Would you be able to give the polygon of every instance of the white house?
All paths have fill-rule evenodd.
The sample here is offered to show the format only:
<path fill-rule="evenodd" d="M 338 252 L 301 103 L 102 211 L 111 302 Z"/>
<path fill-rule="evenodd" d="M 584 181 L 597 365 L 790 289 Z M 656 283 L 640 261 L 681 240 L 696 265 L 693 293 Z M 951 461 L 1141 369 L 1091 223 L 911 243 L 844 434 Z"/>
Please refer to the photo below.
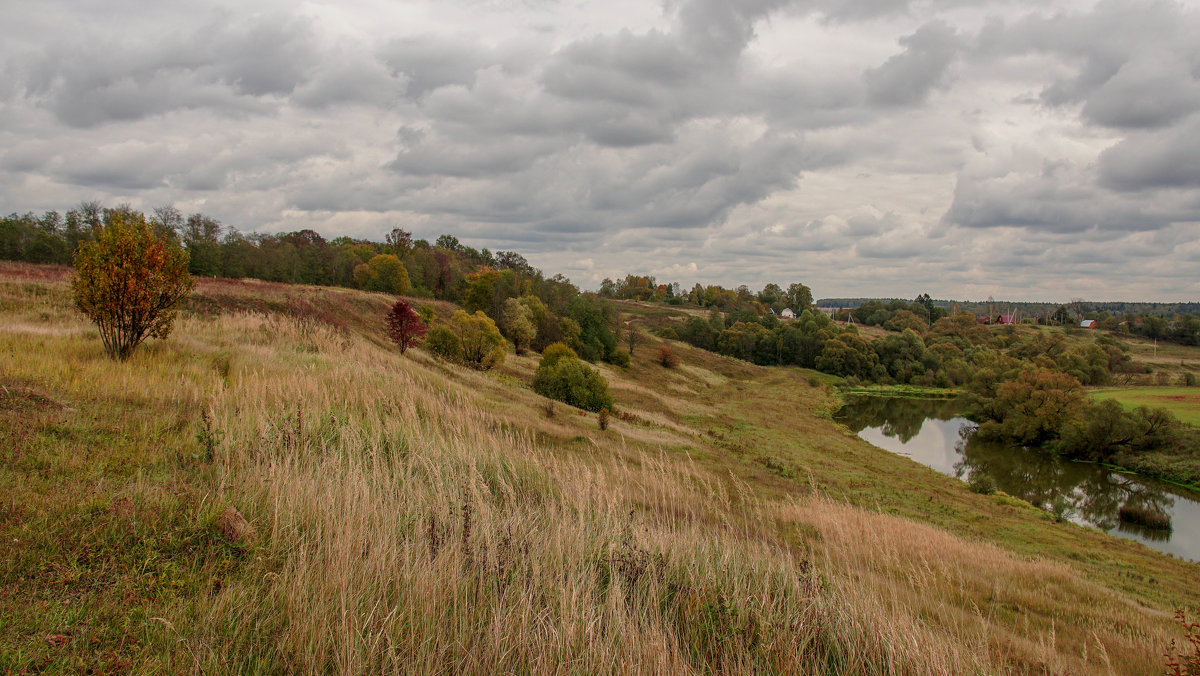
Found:
<path fill-rule="evenodd" d="M 779 314 L 780 317 L 784 319 L 795 319 L 796 315 L 791 308 L 784 308 Z"/>

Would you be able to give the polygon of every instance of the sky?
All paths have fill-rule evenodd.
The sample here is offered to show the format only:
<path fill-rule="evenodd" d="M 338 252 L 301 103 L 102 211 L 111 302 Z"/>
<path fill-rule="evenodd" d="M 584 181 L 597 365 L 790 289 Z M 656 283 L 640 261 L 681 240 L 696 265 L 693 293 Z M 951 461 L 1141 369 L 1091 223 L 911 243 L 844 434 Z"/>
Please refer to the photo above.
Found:
<path fill-rule="evenodd" d="M 142 0 L 0 1 L 0 212 L 68 210 L 84 200 L 204 213 L 244 232 L 315 231 L 380 241 L 395 226 L 431 240 L 447 232 L 472 246 L 521 252 L 536 266 L 594 289 L 602 278 L 644 273 L 684 284 L 809 284 L 816 297 L 872 296 L 1031 300 L 1200 300 L 1200 2 L 892 0 L 517 0 L 147 3 Z"/>

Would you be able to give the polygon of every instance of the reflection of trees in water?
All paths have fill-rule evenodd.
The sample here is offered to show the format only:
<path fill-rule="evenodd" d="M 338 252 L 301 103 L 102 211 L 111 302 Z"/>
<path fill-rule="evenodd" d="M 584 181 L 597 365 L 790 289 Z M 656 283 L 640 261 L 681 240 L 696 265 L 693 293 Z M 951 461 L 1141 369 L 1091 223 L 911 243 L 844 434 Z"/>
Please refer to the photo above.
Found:
<path fill-rule="evenodd" d="M 1122 504 L 1152 508 L 1169 514 L 1174 504 L 1173 498 L 1163 490 L 1137 482 L 1096 465 L 1066 461 L 1048 451 L 1011 446 L 976 439 L 970 427 L 965 427 L 965 433 L 955 447 L 962 457 L 955 467 L 956 475 L 962 478 L 979 473 L 989 476 L 999 490 L 1060 514 L 1067 518 L 1076 518 L 1104 530 L 1121 529 L 1152 539 L 1167 539 L 1168 535 L 1158 532 L 1151 535 L 1143 532 L 1149 530 L 1130 524 L 1119 524 L 1118 511 Z"/>
<path fill-rule="evenodd" d="M 884 435 L 896 438 L 906 444 L 918 434 L 926 419 L 949 420 L 960 414 L 960 409 L 954 400 L 913 399 L 893 397 L 859 396 L 849 398 L 843 407 L 838 411 L 837 418 L 856 433 L 867 427 L 881 428 Z"/>
<path fill-rule="evenodd" d="M 955 448 L 961 458 L 953 467 L 960 480 L 979 473 L 990 477 L 997 489 L 1068 518 L 1079 520 L 1105 530 L 1118 529 L 1149 540 L 1162 541 L 1169 539 L 1170 532 L 1119 522 L 1118 511 L 1122 504 L 1153 509 L 1169 514 L 1174 505 L 1173 496 L 1163 490 L 1137 482 L 1093 464 L 1069 462 L 1045 450 L 1009 446 L 977 439 L 974 434 L 975 426 L 964 422 Z M 850 397 L 836 417 L 857 434 L 867 427 L 882 429 L 883 434 L 907 444 L 916 437 L 927 419 L 950 420 L 959 415 L 961 408 L 956 401 L 865 396 Z"/>

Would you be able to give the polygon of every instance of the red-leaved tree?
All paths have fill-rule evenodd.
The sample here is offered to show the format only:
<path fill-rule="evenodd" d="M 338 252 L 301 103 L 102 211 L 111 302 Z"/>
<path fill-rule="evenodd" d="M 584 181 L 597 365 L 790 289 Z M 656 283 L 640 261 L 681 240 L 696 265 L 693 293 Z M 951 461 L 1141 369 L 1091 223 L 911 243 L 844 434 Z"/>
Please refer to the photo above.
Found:
<path fill-rule="evenodd" d="M 399 346 L 402 354 L 409 348 L 420 344 L 428 332 L 428 325 L 407 301 L 399 300 L 393 306 L 386 316 L 385 321 L 389 337 Z"/>

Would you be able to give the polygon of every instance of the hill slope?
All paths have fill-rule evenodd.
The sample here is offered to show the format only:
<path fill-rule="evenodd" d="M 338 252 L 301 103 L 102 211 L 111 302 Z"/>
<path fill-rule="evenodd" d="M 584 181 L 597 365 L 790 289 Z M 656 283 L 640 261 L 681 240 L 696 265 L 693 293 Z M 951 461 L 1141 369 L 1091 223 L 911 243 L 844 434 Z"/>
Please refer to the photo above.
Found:
<path fill-rule="evenodd" d="M 657 340 L 647 335 L 628 370 L 602 366 L 621 413 L 601 432 L 593 416 L 556 404 L 552 417 L 528 385 L 537 359 L 511 356 L 502 367 L 484 374 L 445 364 L 416 349 L 404 359 L 383 340 L 381 320 L 391 297 L 335 289 L 205 279 L 170 340 L 147 344 L 126 364 L 106 360 L 90 325 L 71 308 L 66 269 L 0 264 L 0 487 L 0 537 L 13 544 L 0 555 L 0 669 L 261 673 L 474 672 L 696 672 L 961 673 L 965 672 L 1148 673 L 1160 670 L 1162 651 L 1177 632 L 1169 610 L 1200 603 L 1194 580 L 1200 568 L 1092 530 L 1054 522 L 1017 500 L 975 495 L 953 480 L 862 442 L 828 419 L 835 400 L 796 369 L 762 369 L 675 343 L 683 364 L 669 371 L 650 361 Z M 219 516 L 233 506 L 256 533 L 234 537 Z"/>

